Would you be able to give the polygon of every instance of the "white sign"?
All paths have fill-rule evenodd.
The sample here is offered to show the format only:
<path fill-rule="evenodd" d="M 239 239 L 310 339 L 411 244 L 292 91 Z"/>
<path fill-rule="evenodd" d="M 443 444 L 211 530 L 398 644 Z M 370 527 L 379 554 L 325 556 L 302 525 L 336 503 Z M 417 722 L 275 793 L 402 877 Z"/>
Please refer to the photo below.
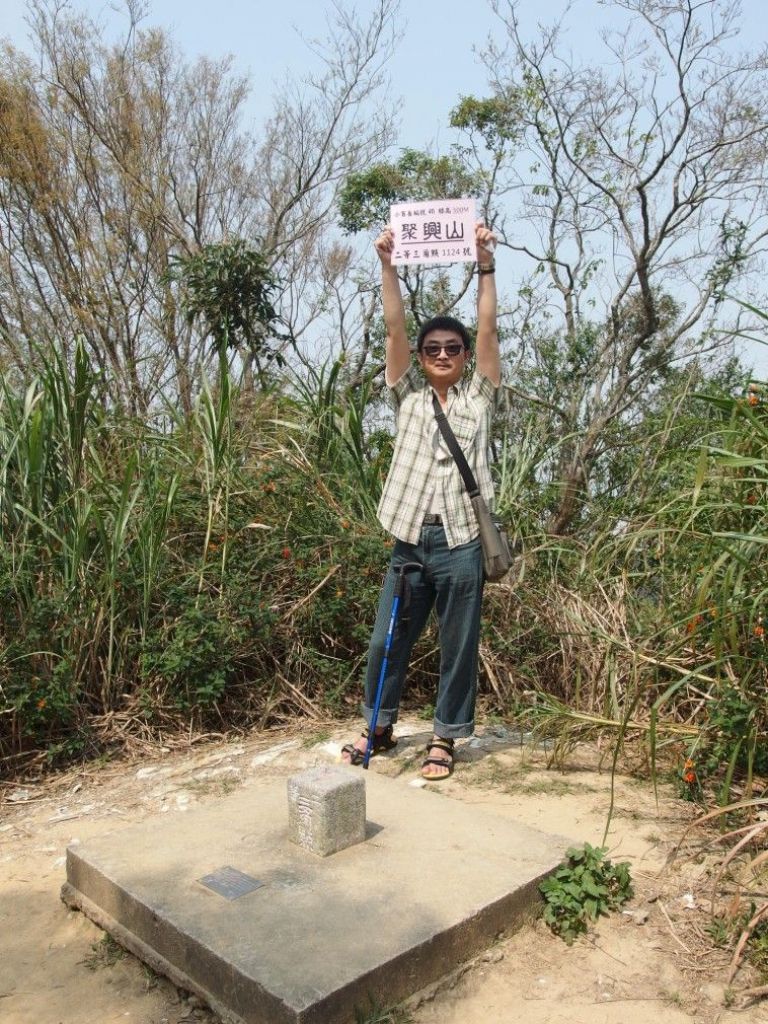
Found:
<path fill-rule="evenodd" d="M 397 204 L 390 206 L 390 223 L 394 236 L 394 248 L 391 261 L 394 265 L 447 263 L 472 261 L 476 260 L 475 229 L 476 219 L 474 198 L 461 198 Z"/>

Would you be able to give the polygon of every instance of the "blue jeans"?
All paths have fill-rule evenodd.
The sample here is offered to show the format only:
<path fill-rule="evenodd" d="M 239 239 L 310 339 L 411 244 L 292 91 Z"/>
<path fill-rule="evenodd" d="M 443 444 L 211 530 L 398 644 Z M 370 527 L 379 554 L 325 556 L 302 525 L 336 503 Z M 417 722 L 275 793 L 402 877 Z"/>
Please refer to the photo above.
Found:
<path fill-rule="evenodd" d="M 442 525 L 423 526 L 419 542 L 414 546 L 397 540 L 380 597 L 376 620 L 369 648 L 363 713 L 370 726 L 384 654 L 384 647 L 392 610 L 397 566 L 407 562 L 418 562 L 424 567 L 422 572 L 410 571 L 405 575 L 410 587 L 410 603 L 398 617 L 384 677 L 377 728 L 397 721 L 400 698 L 412 648 L 420 634 L 434 604 L 438 620 L 440 648 L 440 673 L 434 720 L 434 733 L 445 738 L 468 737 L 473 733 L 483 579 L 482 553 L 479 538 L 450 550 Z"/>

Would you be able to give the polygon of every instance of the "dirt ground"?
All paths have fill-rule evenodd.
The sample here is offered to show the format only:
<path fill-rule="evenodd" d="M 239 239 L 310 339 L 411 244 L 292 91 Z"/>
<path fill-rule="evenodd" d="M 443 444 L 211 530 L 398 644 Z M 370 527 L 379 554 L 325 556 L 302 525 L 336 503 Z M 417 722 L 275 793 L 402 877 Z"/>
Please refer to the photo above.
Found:
<path fill-rule="evenodd" d="M 0 785 L 0 1020 L 7 1024 L 214 1024 L 217 1020 L 195 998 L 179 992 L 118 947 L 82 914 L 67 909 L 59 899 L 68 845 L 151 816 L 193 813 L 195 803 L 213 800 L 261 773 L 289 774 L 314 764 L 332 762 L 356 726 L 337 722 L 296 731 L 254 734 L 241 741 L 200 742 L 183 749 L 148 748 L 138 757 L 67 773 L 38 784 Z M 461 971 L 413 999 L 407 1009 L 414 1024 L 485 1024 L 512 1021 L 534 1024 L 628 1024 L 664 1019 L 665 1024 L 750 1024 L 768 1021 L 768 1000 L 739 1010 L 738 990 L 751 980 L 742 972 L 731 991 L 725 987 L 730 952 L 711 949 L 706 937 L 709 861 L 668 860 L 694 810 L 663 787 L 657 802 L 650 783 L 619 775 L 609 842 L 611 859 L 630 862 L 636 896 L 623 912 L 601 920 L 596 929 L 569 948 L 540 922 L 506 938 Z M 609 807 L 611 779 L 593 751 L 582 749 L 573 754 L 566 771 L 546 768 L 546 752 L 521 745 L 517 734 L 490 723 L 459 746 L 456 773 L 439 787 L 447 800 L 471 801 L 531 826 L 600 845 Z M 371 762 L 374 769 L 416 785 L 422 743 L 428 735 L 424 721 L 400 721 L 398 751 Z"/>

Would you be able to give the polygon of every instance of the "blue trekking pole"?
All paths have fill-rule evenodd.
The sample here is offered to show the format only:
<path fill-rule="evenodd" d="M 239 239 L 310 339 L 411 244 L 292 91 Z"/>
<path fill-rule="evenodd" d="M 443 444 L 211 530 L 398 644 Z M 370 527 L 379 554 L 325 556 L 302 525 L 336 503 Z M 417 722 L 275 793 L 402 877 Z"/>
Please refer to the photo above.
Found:
<path fill-rule="evenodd" d="M 384 680 L 400 607 L 406 594 L 408 585 L 405 575 L 410 570 L 419 571 L 423 568 L 421 564 L 413 562 L 406 562 L 396 567 L 396 577 L 392 608 L 384 646 L 384 654 L 380 671 L 372 716 L 368 731 L 367 744 L 362 767 L 367 770 L 374 743 L 376 725 L 382 697 Z"/>

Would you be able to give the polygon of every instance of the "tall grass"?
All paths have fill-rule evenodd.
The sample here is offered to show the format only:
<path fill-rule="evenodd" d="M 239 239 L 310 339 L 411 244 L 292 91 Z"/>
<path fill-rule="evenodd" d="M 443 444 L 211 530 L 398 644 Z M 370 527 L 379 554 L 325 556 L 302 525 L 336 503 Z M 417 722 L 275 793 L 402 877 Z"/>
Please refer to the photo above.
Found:
<path fill-rule="evenodd" d="M 117 715 L 137 729 L 156 729 L 185 718 L 227 726 L 256 721 L 263 724 L 286 715 L 355 703 L 379 572 L 387 555 L 372 514 L 377 497 L 375 472 L 365 461 L 361 418 L 366 394 L 355 394 L 345 405 L 332 388 L 314 409 L 299 397 L 265 396 L 259 404 L 242 402 L 223 357 L 215 381 L 204 381 L 192 415 L 162 431 L 109 411 L 101 380 L 78 345 L 71 365 L 53 354 L 40 374 L 21 389 L 4 380 L 0 389 L 0 754 L 7 769 L 29 750 L 44 748 L 53 758 L 103 746 Z"/>
<path fill-rule="evenodd" d="M 222 353 L 214 380 L 203 382 L 191 416 L 171 418 L 165 430 L 120 416 L 108 407 L 102 380 L 79 345 L 70 364 L 51 352 L 40 373 L 22 386 L 0 380 L 0 754 L 10 768 L 25 751 L 46 749 L 53 757 L 103 745 L 118 717 L 135 730 L 158 730 L 182 721 L 227 727 L 356 709 L 378 587 L 389 553 L 374 514 L 392 443 L 370 418 L 373 382 L 349 383 L 341 361 L 313 368 L 273 394 L 241 396 Z M 718 778 L 724 796 L 765 770 L 764 558 L 768 428 L 762 390 L 740 397 L 699 398 L 702 427 L 695 444 L 682 451 L 674 442 L 680 407 L 671 407 L 622 492 L 572 538 L 547 537 L 538 478 L 551 457 L 533 427 L 499 441 L 496 469 L 500 510 L 522 542 L 521 570 L 512 581 L 488 588 L 481 652 L 481 698 L 500 714 L 527 714 L 566 751 L 573 741 L 609 730 L 624 739 L 642 738 L 652 763 L 665 748 L 696 764 L 697 779 Z M 408 691 L 415 697 L 434 685 L 438 659 L 429 630 L 415 660 Z"/>

